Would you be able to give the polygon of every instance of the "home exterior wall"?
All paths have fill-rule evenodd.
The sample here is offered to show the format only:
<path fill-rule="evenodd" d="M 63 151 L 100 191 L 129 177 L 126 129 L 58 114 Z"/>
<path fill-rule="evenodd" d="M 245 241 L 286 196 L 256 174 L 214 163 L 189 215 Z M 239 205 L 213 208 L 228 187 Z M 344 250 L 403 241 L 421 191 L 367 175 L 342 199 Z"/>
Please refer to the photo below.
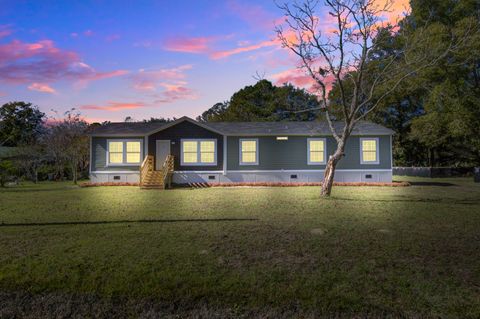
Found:
<path fill-rule="evenodd" d="M 135 183 L 139 181 L 139 166 L 115 166 L 107 165 L 107 140 L 142 139 L 144 155 L 156 155 L 156 140 L 171 140 L 171 153 L 175 158 L 173 182 L 178 184 L 193 183 L 266 182 L 322 182 L 325 165 L 308 165 L 307 142 L 308 138 L 325 138 L 327 142 L 327 157 L 335 151 L 336 143 L 332 136 L 288 136 L 288 140 L 277 140 L 275 136 L 265 136 L 251 137 L 258 139 L 259 161 L 258 165 L 239 165 L 239 140 L 247 137 L 237 136 L 231 136 L 225 137 L 227 148 L 224 152 L 224 136 L 188 121 L 184 121 L 149 136 L 126 137 L 91 137 L 91 158 L 90 177 L 92 182 L 126 182 Z M 392 172 L 391 135 L 380 136 L 350 136 L 346 146 L 346 155 L 338 164 L 334 180 L 341 182 L 392 182 Z M 217 139 L 217 165 L 205 166 L 181 166 L 181 139 Z M 360 157 L 360 141 L 361 137 L 371 137 L 378 138 L 379 144 L 379 164 L 361 164 Z M 227 158 L 226 168 L 224 164 L 224 153 Z"/>
<path fill-rule="evenodd" d="M 107 165 L 107 140 L 141 139 L 144 144 L 144 136 L 137 136 L 135 137 L 128 137 L 124 138 L 120 137 L 91 137 L 91 151 L 90 174 L 90 180 L 95 183 L 112 182 L 122 182 L 137 183 L 139 180 L 139 165 L 128 166 L 118 165 Z M 143 145 L 144 155 L 145 153 L 145 144 Z M 142 162 L 144 157 L 142 155 Z"/>
<path fill-rule="evenodd" d="M 244 137 L 238 136 L 229 136 L 227 139 L 227 161 L 228 165 L 227 170 L 232 171 L 265 170 L 305 170 L 324 169 L 326 165 L 308 165 L 307 142 L 308 138 L 326 138 L 327 142 L 327 160 L 329 155 L 333 154 L 336 148 L 336 143 L 333 137 L 319 136 L 289 136 L 287 140 L 276 140 L 276 136 L 264 136 L 258 137 L 259 159 L 258 165 L 239 165 L 239 140 Z M 371 136 L 379 139 L 379 164 L 361 164 L 360 157 L 360 138 L 368 136 L 351 136 L 347 141 L 345 149 L 345 156 L 338 164 L 337 169 L 362 169 L 366 170 L 377 169 L 392 169 L 391 161 L 390 136 Z"/>
<path fill-rule="evenodd" d="M 221 170 L 214 172 L 206 172 L 198 170 L 194 172 L 178 172 L 174 174 L 173 182 L 178 184 L 193 183 L 219 183 L 242 182 L 254 183 L 263 182 L 322 182 L 324 171 L 326 165 L 308 165 L 307 140 L 313 136 L 289 136 L 287 140 L 277 140 L 275 136 L 268 136 L 250 137 L 258 140 L 258 165 L 240 165 L 239 154 L 239 140 L 246 137 L 238 136 L 227 136 L 227 169 L 226 174 Z M 383 136 L 352 136 L 346 143 L 346 156 L 339 162 L 335 175 L 335 181 L 340 182 L 392 182 L 391 135 Z M 378 138 L 379 144 L 379 164 L 361 164 L 360 157 L 360 138 L 371 137 Z M 333 137 L 321 136 L 314 137 L 327 138 L 327 157 L 335 151 L 336 143 Z"/>
<path fill-rule="evenodd" d="M 176 125 L 148 136 L 148 154 L 155 156 L 156 148 L 156 140 L 170 140 L 171 144 L 171 153 L 174 157 L 174 169 L 177 171 L 198 171 L 196 170 L 210 171 L 221 170 L 223 166 L 223 136 L 219 134 L 187 121 L 184 121 Z M 181 139 L 217 139 L 217 165 L 199 166 L 189 166 L 181 165 L 181 159 L 180 155 L 181 149 Z"/>

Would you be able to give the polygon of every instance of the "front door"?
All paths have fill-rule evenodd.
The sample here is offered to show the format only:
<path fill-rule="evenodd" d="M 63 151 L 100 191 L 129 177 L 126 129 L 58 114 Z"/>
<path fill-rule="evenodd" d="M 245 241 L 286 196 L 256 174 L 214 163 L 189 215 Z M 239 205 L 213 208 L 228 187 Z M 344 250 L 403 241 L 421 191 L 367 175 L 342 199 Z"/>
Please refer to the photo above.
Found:
<path fill-rule="evenodd" d="M 156 170 L 160 170 L 162 167 L 168 155 L 170 155 L 170 140 L 156 140 Z"/>

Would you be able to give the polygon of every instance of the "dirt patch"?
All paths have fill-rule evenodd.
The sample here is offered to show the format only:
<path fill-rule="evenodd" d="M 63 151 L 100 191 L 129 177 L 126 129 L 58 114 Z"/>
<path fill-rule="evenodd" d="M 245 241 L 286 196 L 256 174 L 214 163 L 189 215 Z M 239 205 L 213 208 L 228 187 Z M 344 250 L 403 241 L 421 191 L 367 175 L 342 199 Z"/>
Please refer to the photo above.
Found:
<path fill-rule="evenodd" d="M 240 306 L 224 307 L 217 307 L 202 303 L 164 302 L 152 299 L 134 299 L 114 297 L 101 297 L 91 294 L 42 293 L 37 294 L 18 292 L 0 292 L 0 318 L 23 318 L 32 319 L 55 318 L 59 319 L 68 318 L 143 318 L 147 319 L 154 318 L 164 318 L 171 319 L 175 318 L 190 319 L 210 318 L 214 319 L 227 318 L 260 318 L 264 319 L 273 318 L 277 319 L 290 318 L 312 318 L 326 317 L 331 318 L 354 317 L 363 318 L 368 314 L 341 313 L 316 310 L 305 311 L 294 305 L 287 306 L 283 309 L 264 307 L 260 309 L 247 309 Z M 393 314 L 381 311 L 377 313 L 370 311 L 369 315 L 375 317 L 385 317 Z M 400 317 L 401 313 L 393 316 Z"/>
<path fill-rule="evenodd" d="M 312 229 L 310 232 L 311 234 L 316 235 L 324 235 L 326 232 L 326 230 L 321 228 L 314 228 L 316 229 Z"/>

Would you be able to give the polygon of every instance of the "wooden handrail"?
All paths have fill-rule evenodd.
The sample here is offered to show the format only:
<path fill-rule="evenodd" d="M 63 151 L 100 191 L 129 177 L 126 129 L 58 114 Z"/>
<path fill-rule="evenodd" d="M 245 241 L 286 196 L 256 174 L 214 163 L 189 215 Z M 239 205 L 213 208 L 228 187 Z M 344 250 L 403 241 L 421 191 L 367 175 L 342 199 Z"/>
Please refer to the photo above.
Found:
<path fill-rule="evenodd" d="M 144 180 L 148 173 L 149 172 L 154 170 L 153 163 L 153 155 L 147 155 L 141 165 L 140 170 L 140 185 L 142 184 Z"/>
<path fill-rule="evenodd" d="M 163 184 L 165 188 L 166 183 L 168 178 L 170 178 L 170 174 L 173 173 L 174 169 L 174 158 L 172 155 L 168 155 L 162 167 L 162 174 Z"/>

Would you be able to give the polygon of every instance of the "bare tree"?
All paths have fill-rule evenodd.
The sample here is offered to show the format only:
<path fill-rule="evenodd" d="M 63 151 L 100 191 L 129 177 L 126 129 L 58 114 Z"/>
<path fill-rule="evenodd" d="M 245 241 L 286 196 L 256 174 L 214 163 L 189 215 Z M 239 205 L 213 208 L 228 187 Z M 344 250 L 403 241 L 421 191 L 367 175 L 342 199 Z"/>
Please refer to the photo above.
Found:
<path fill-rule="evenodd" d="M 468 34 L 446 34 L 451 37 L 448 46 L 426 47 L 424 41 L 428 41 L 432 31 L 427 28 L 417 28 L 415 36 L 406 37 L 400 41 L 403 45 L 395 54 L 387 56 L 379 63 L 370 63 L 378 44 L 375 38 L 382 25 L 382 16 L 390 12 L 391 2 L 387 0 L 380 6 L 376 0 L 325 0 L 322 5 L 327 8 L 335 26 L 333 31 L 327 29 L 325 22 L 317 16 L 316 11 L 319 7 L 319 2 L 314 0 L 306 0 L 289 4 L 278 5 L 285 15 L 286 27 L 278 26 L 275 31 L 283 46 L 291 50 L 300 60 L 301 66 L 311 77 L 318 87 L 319 98 L 330 130 L 337 143 L 336 151 L 329 157 L 325 170 L 321 193 L 322 196 L 329 196 L 331 192 L 336 166 L 343 157 L 346 143 L 356 125 L 370 113 L 406 79 L 422 70 L 436 64 L 451 52 L 467 42 Z M 340 91 L 340 110 L 335 110 L 328 99 L 329 86 L 333 81 Z M 334 110 L 344 123 L 342 126 L 335 125 L 332 114 Z M 405 32 L 400 27 L 392 26 L 390 32 Z M 478 30 L 478 23 L 472 23 L 471 29 Z M 436 29 L 437 34 L 444 31 Z"/>
<path fill-rule="evenodd" d="M 73 181 L 76 185 L 78 176 L 78 170 L 80 166 L 85 166 L 85 164 L 88 160 L 89 152 L 89 144 L 87 134 L 88 123 L 81 119 L 79 114 L 72 113 L 73 110 L 65 113 L 65 118 L 61 121 L 53 125 L 50 130 L 49 143 L 50 144 L 49 148 L 50 155 L 54 160 L 57 168 L 62 169 L 66 165 L 70 168 Z"/>

